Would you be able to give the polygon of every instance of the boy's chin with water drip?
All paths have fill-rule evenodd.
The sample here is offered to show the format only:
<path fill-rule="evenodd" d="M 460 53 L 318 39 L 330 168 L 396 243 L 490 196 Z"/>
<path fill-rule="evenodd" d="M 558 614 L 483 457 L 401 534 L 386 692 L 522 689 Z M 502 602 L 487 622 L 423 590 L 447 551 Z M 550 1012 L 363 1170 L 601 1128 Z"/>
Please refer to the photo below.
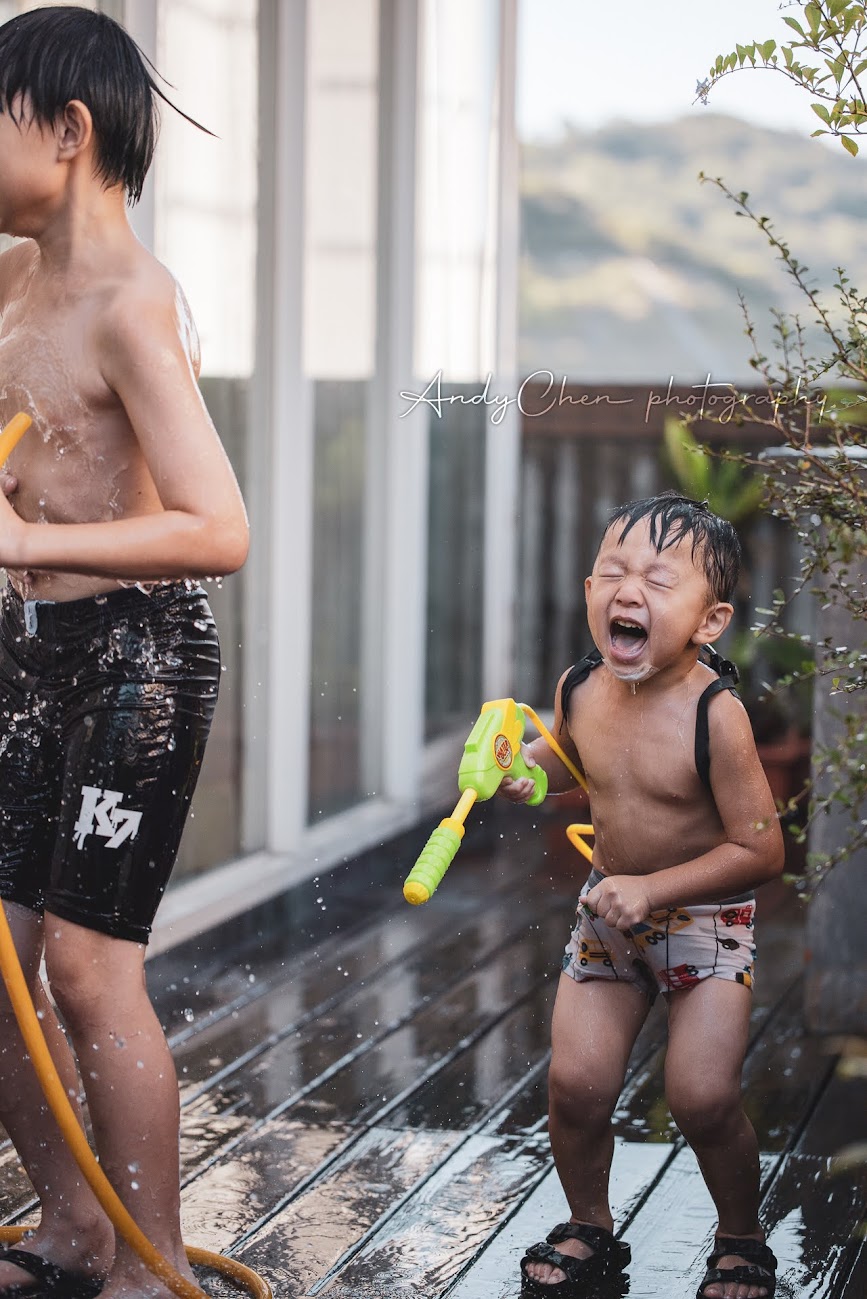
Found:
<path fill-rule="evenodd" d="M 613 676 L 619 680 L 633 685 L 646 680 L 658 671 L 651 658 L 648 629 L 636 620 L 614 618 L 609 624 L 604 642 L 599 648 L 605 665 Z"/>
<path fill-rule="evenodd" d="M 603 662 L 611 674 L 621 681 L 634 685 L 645 681 L 658 672 L 658 668 L 648 661 L 643 664 L 627 667 L 612 660 L 609 655 L 603 654 Z"/>

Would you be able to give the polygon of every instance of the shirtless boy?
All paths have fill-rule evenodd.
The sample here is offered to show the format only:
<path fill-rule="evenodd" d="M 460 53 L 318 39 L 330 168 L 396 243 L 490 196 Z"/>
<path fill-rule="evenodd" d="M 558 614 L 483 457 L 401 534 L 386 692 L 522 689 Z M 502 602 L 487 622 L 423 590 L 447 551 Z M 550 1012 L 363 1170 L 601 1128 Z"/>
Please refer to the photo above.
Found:
<path fill-rule="evenodd" d="M 198 350 L 194 328 L 177 282 L 133 237 L 125 206 L 139 197 L 156 142 L 155 87 L 134 42 L 108 17 L 74 6 L 29 11 L 0 27 L 0 231 L 23 239 L 0 257 L 0 421 L 26 410 L 34 424 L 11 456 L 0 506 L 0 562 L 9 576 L 0 616 L 0 892 L 54 1057 L 69 1093 L 78 1094 L 75 1063 L 39 978 L 40 957 L 76 1053 L 102 1167 L 147 1237 L 188 1278 L 179 1224 L 178 1090 L 171 1057 L 145 990 L 143 963 L 153 916 L 169 876 L 203 754 L 219 681 L 219 649 L 213 619 L 197 578 L 236 570 L 247 556 L 248 528 L 239 489 L 197 388 Z M 0 1260 L 0 1296 L 92 1294 L 102 1280 L 104 1299 L 167 1299 L 169 1293 L 115 1234 L 75 1167 L 45 1106 L 3 993 L 0 1116 L 42 1201 L 38 1230 Z"/>
<path fill-rule="evenodd" d="M 669 1025 L 665 1089 L 672 1116 L 696 1155 L 718 1214 L 717 1237 L 698 1299 L 761 1299 L 774 1293 L 775 1262 L 759 1223 L 759 1168 L 756 1136 L 741 1104 L 741 1071 L 748 1036 L 753 962 L 753 888 L 781 874 L 783 839 L 744 708 L 728 686 L 699 659 L 700 648 L 717 640 L 730 621 L 741 552 L 733 528 L 697 502 L 666 493 L 622 507 L 613 513 L 585 587 L 589 627 L 598 653 L 561 676 L 555 699 L 555 733 L 587 778 L 596 837 L 592 871 L 580 899 L 577 923 L 566 951 L 553 1017 L 549 1088 L 551 1145 L 572 1218 L 526 1254 L 521 1264 L 525 1296 L 589 1296 L 629 1260 L 628 1247 L 614 1238 L 607 1188 L 614 1143 L 610 1124 L 633 1044 L 658 991 L 666 997 Z M 563 792 L 572 781 L 544 740 L 536 740 L 524 751 L 546 769 L 554 792 Z M 503 795 L 518 803 L 530 796 L 531 781 L 504 782 Z"/>

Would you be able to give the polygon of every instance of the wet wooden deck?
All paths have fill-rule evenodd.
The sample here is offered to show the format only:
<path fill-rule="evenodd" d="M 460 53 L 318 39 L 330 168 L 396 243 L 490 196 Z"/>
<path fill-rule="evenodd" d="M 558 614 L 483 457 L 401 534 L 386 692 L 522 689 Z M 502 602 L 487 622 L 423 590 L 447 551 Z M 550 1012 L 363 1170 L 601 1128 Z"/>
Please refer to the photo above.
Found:
<path fill-rule="evenodd" d="M 185 1235 L 187 1242 L 234 1255 L 269 1279 L 276 1299 L 325 1294 L 333 1299 L 496 1299 L 519 1295 L 518 1260 L 524 1248 L 568 1216 L 547 1145 L 545 1088 L 551 1006 L 580 876 L 579 860 L 550 820 L 527 821 L 526 809 L 504 809 L 471 827 L 461 854 L 432 903 L 416 910 L 403 904 L 399 886 L 412 857 L 373 856 L 306 890 L 286 922 L 185 966 L 182 953 L 153 963 L 151 986 L 172 1045 L 181 1081 Z M 764 1218 L 781 1265 L 779 1294 L 812 1299 L 860 1299 L 867 1291 L 867 1253 L 853 1238 L 867 1183 L 829 1179 L 828 1160 L 844 1141 L 867 1138 L 867 1087 L 838 1079 L 827 1046 L 802 1029 L 800 919 L 791 894 L 780 886 L 760 897 L 760 970 L 746 1074 L 747 1103 L 763 1148 Z M 714 1217 L 694 1159 L 671 1124 L 663 1097 L 664 1011 L 656 1008 L 636 1045 L 618 1114 L 613 1192 L 617 1229 L 633 1246 L 630 1299 L 694 1295 Z M 4 1221 L 33 1217 L 30 1189 L 8 1145 L 0 1151 Z M 202 1275 L 214 1297 L 237 1293 L 221 1279 Z"/>

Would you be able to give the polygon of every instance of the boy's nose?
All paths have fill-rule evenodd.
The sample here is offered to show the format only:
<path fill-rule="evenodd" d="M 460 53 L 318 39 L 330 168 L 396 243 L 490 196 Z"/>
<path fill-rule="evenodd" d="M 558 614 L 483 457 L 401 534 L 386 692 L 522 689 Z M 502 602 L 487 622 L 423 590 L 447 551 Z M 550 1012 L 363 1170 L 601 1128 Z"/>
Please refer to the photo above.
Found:
<path fill-rule="evenodd" d="M 633 607 L 643 602 L 640 584 L 636 579 L 625 575 L 618 588 L 615 597 L 615 608 L 619 605 Z"/>

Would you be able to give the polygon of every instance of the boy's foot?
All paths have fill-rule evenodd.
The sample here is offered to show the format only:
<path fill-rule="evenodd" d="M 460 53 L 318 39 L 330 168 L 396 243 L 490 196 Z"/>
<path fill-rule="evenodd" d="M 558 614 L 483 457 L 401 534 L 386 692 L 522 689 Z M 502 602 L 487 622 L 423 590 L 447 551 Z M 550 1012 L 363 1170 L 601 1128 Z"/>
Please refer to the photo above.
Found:
<path fill-rule="evenodd" d="M 769 1299 L 775 1293 L 777 1260 L 762 1239 L 716 1236 L 713 1252 L 707 1258 L 707 1270 L 697 1293 L 697 1299 Z"/>
<path fill-rule="evenodd" d="M 531 1246 L 521 1260 L 522 1294 L 528 1299 L 569 1295 L 590 1295 L 607 1279 L 620 1274 L 631 1258 L 629 1247 L 615 1238 L 607 1229 L 590 1224 L 571 1221 L 554 1227 L 545 1242 Z"/>
<path fill-rule="evenodd" d="M 173 1291 L 140 1260 L 135 1259 L 126 1261 L 113 1269 L 100 1292 L 99 1299 L 175 1299 Z M 167 1260 L 181 1276 L 198 1287 L 199 1282 L 192 1270 L 186 1257 L 173 1257 L 167 1256 Z"/>
<path fill-rule="evenodd" d="M 99 1289 L 111 1264 L 114 1248 L 113 1233 L 106 1222 L 65 1230 L 63 1243 L 48 1231 L 37 1228 L 14 1245 L 0 1245 L 0 1299 L 7 1295 L 24 1295 L 29 1289 L 34 1295 L 64 1290 L 73 1293 L 73 1285 L 82 1287 L 82 1294 Z"/>
<path fill-rule="evenodd" d="M 90 1273 L 68 1270 L 31 1251 L 13 1247 L 0 1251 L 0 1259 L 13 1277 L 8 1283 L 0 1282 L 0 1299 L 49 1299 L 53 1296 L 65 1299 L 74 1295 L 76 1299 L 94 1299 L 102 1287 L 102 1278 Z"/>

